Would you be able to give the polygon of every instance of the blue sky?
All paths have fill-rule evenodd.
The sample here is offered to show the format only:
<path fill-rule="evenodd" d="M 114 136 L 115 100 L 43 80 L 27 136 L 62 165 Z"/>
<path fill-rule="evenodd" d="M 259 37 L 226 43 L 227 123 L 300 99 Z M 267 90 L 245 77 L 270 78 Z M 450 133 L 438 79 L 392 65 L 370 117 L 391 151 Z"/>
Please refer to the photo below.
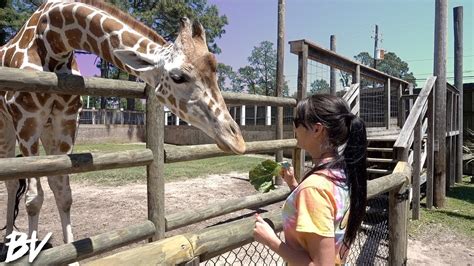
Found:
<path fill-rule="evenodd" d="M 379 24 L 379 31 L 383 39 L 379 46 L 389 52 L 395 52 L 402 60 L 406 61 L 417 79 L 423 79 L 432 73 L 433 65 L 434 35 L 434 0 L 290 0 L 286 0 L 285 73 L 291 92 L 296 89 L 297 55 L 290 54 L 288 41 L 302 39 L 307 39 L 329 49 L 330 34 L 336 35 L 338 53 L 350 58 L 362 51 L 366 51 L 373 54 L 374 41 L 371 37 L 374 33 L 375 24 Z M 225 28 L 226 33 L 216 42 L 223 51 L 217 56 L 218 61 L 232 66 L 235 70 L 248 64 L 247 58 L 254 47 L 264 40 L 274 42 L 276 50 L 277 30 L 277 0 L 208 0 L 208 4 L 215 4 L 219 9 L 220 14 L 225 14 L 228 18 L 229 23 Z M 447 72 L 448 80 L 452 82 L 453 70 L 453 7 L 464 6 L 464 77 L 464 82 L 474 82 L 474 75 L 473 10 L 473 0 L 449 0 Z M 85 76 L 94 73 L 93 58 L 81 58 L 80 67 Z M 325 78 L 328 68 L 318 68 L 314 64 L 310 67 L 317 78 Z M 419 86 L 423 84 L 424 80 L 417 80 Z"/>

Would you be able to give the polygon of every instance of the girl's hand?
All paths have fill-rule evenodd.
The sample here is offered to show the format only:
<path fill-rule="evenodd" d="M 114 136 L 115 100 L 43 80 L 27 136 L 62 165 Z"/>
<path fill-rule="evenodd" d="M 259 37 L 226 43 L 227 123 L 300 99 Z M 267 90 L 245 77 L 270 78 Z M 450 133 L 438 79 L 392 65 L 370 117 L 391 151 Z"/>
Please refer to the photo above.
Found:
<path fill-rule="evenodd" d="M 282 168 L 280 171 L 280 175 L 287 184 L 291 190 L 292 190 L 298 186 L 298 183 L 294 176 L 294 168 L 292 167 L 288 167 L 290 168 Z"/>
<path fill-rule="evenodd" d="M 263 219 L 259 214 L 256 214 L 256 221 L 254 231 L 254 239 L 260 243 L 261 243 L 271 248 L 274 247 L 278 247 L 278 246 L 281 242 L 281 241 L 275 233 L 271 226 L 266 222 Z"/>

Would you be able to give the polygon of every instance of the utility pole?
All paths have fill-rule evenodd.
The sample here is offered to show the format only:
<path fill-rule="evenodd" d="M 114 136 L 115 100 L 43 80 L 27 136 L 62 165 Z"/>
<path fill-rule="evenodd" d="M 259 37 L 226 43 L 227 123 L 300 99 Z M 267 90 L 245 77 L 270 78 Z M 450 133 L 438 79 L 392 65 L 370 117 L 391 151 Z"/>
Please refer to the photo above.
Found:
<path fill-rule="evenodd" d="M 374 38 L 375 42 L 374 43 L 374 69 L 376 69 L 377 61 L 377 53 L 379 37 L 378 34 L 378 25 L 375 25 L 375 34 Z"/>
<path fill-rule="evenodd" d="M 275 96 L 279 97 L 283 97 L 284 77 L 284 63 L 285 29 L 285 0 L 278 0 L 278 27 L 277 32 L 278 36 L 277 41 L 277 66 L 276 87 L 277 87 Z M 276 139 L 283 139 L 283 107 L 277 107 L 276 123 Z M 278 151 L 275 155 L 276 161 L 281 162 L 283 159 L 283 151 Z M 277 179 L 276 181 L 277 185 L 282 183 L 282 179 Z"/>

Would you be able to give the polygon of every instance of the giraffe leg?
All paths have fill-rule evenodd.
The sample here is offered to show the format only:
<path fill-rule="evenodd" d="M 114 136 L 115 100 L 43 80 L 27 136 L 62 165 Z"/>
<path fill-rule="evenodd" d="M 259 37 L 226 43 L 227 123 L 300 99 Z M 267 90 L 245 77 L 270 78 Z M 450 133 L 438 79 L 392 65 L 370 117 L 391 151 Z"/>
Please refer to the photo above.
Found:
<path fill-rule="evenodd" d="M 39 155 L 39 139 L 41 132 L 51 110 L 52 100 L 47 98 L 43 101 L 38 100 L 35 94 L 23 92 L 7 92 L 6 97 L 6 104 L 8 111 L 11 116 L 15 130 L 16 138 L 18 142 L 20 150 L 23 156 L 35 156 Z M 40 178 L 29 178 L 27 181 L 27 188 L 25 200 L 25 204 L 28 215 L 29 229 L 30 237 L 33 231 L 38 231 L 38 225 L 39 215 L 44 199 L 44 195 L 40 180 Z"/>
<path fill-rule="evenodd" d="M 51 116 L 51 122 L 46 125 L 41 136 L 41 140 L 47 154 L 51 155 L 66 154 L 70 153 L 73 147 L 78 119 L 78 115 L 81 105 L 80 96 L 75 96 L 68 100 L 54 106 Z M 60 175 L 58 176 L 48 176 L 48 183 L 54 195 L 60 216 L 62 226 L 64 241 L 65 243 L 69 243 L 73 241 L 73 235 L 70 216 L 70 210 L 72 203 L 72 196 L 69 179 L 69 175 Z"/>
<path fill-rule="evenodd" d="M 0 98 L 0 158 L 9 158 L 14 157 L 16 140 L 15 133 L 12 120 L 8 113 L 6 112 L 6 108 L 3 101 L 3 98 Z M 5 180 L 6 185 L 8 198 L 7 199 L 7 206 L 6 223 L 5 228 L 6 230 L 5 235 L 5 239 L 4 243 L 6 243 L 6 237 L 12 233 L 14 225 L 14 218 L 16 197 L 16 193 L 18 189 L 19 185 L 19 180 Z M 0 261 L 4 261 L 6 255 L 6 246 L 3 246 L 5 249 L 0 251 Z"/>

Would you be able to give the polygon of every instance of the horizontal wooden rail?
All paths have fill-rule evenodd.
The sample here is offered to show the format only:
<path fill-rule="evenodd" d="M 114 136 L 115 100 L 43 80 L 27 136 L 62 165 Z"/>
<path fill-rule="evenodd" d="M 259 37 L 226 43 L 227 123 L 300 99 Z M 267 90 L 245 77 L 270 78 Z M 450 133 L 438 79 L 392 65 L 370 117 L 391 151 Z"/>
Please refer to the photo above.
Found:
<path fill-rule="evenodd" d="M 85 265 L 173 265 L 183 263 L 198 257 L 201 262 L 253 241 L 253 231 L 255 223 L 255 218 L 251 217 L 224 224 L 207 228 L 201 231 L 194 233 L 189 233 L 175 236 L 118 253 L 91 262 Z M 392 174 L 368 182 L 368 199 L 398 187 L 408 181 L 411 175 L 411 170 L 406 162 L 399 162 Z M 262 214 L 263 217 L 271 220 L 275 227 L 276 231 L 281 231 L 282 227 L 281 210 Z"/>
<path fill-rule="evenodd" d="M 150 221 L 146 221 L 139 224 L 133 225 L 127 227 L 80 240 L 52 248 L 41 252 L 35 260 L 33 265 L 63 265 L 88 258 L 138 241 L 144 240 L 153 235 L 156 230 L 154 224 Z M 14 265 L 32 265 L 28 263 L 28 256 L 24 256 L 21 260 L 15 261 Z"/>
<path fill-rule="evenodd" d="M 226 153 L 221 150 L 214 144 L 207 144 L 203 145 L 177 146 L 165 145 L 165 163 L 179 162 L 184 161 L 188 161 L 200 159 L 220 156 L 233 155 L 233 154 Z M 282 140 L 274 140 L 264 141 L 246 142 L 247 148 L 245 152 L 246 154 L 253 153 L 258 153 L 271 152 L 280 150 L 285 149 L 292 149 L 296 147 L 296 139 L 284 139 Z"/>
<path fill-rule="evenodd" d="M 296 99 L 292 98 L 287 98 L 268 96 L 258 95 L 252 94 L 236 93 L 226 92 L 222 92 L 223 97 L 227 105 L 250 105 L 273 106 L 284 106 L 295 107 L 297 103 Z"/>
<path fill-rule="evenodd" d="M 289 189 L 285 187 L 264 194 L 260 193 L 244 197 L 229 200 L 199 208 L 195 208 L 166 216 L 166 230 L 169 231 L 208 219 L 243 209 L 255 208 L 272 204 L 284 200 L 289 195 L 290 191 Z"/>
<path fill-rule="evenodd" d="M 133 150 L 116 152 L 98 153 L 86 153 L 63 155 L 55 155 L 13 158 L 4 158 L 0 160 L 0 181 L 14 179 L 57 175 L 102 170 L 140 166 L 151 164 L 153 157 L 152 151 L 147 149 L 141 150 Z"/>
<path fill-rule="evenodd" d="M 89 95 L 110 97 L 145 98 L 144 88 L 146 87 L 144 83 L 90 77 L 86 78 L 81 76 L 29 70 L 23 70 L 12 68 L 0 67 L 0 90 L 15 91 L 23 91 L 45 93 L 67 94 L 74 95 Z"/>
<path fill-rule="evenodd" d="M 394 145 L 394 149 L 407 149 L 410 145 L 410 137 L 412 136 L 416 123 L 420 117 L 430 94 L 431 93 L 436 80 L 436 77 L 433 76 L 428 78 L 424 86 L 416 100 L 406 121 Z"/>
<path fill-rule="evenodd" d="M 0 67 L 0 91 L 17 91 L 60 94 L 79 95 L 86 95 L 112 97 L 139 98 L 146 98 L 144 90 L 146 84 L 137 82 L 90 77 L 84 77 L 76 75 L 60 74 L 55 73 L 29 70 L 22 70 L 15 68 Z M 225 102 L 231 105 L 245 105 L 286 106 L 296 107 L 296 100 L 292 98 L 285 98 L 238 93 L 222 92 Z"/>
<path fill-rule="evenodd" d="M 392 85 L 401 84 L 408 86 L 409 82 L 399 78 L 392 76 L 386 74 L 378 70 L 371 68 L 353 60 L 347 58 L 333 51 L 324 48 L 310 41 L 304 39 L 300 40 L 290 41 L 290 52 L 296 54 L 302 52 L 304 44 L 308 46 L 308 58 L 321 63 L 350 73 L 355 72 L 356 67 L 359 65 L 360 67 L 360 75 L 370 79 L 375 80 L 382 82 L 386 82 L 390 77 Z"/>

